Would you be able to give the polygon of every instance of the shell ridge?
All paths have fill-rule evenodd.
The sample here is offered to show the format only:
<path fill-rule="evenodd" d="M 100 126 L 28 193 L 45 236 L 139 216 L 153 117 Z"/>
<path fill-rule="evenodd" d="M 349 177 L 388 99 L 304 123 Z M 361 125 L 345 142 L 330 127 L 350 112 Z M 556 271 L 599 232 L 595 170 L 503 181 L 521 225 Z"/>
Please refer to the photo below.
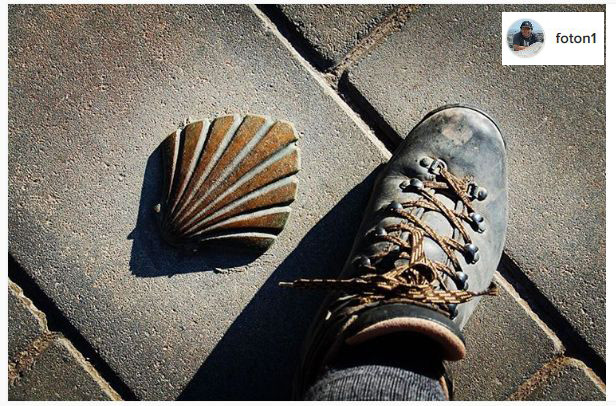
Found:
<path fill-rule="evenodd" d="M 274 240 L 278 234 L 272 234 L 264 232 L 254 231 L 248 231 L 246 232 L 241 232 L 225 234 L 209 236 L 203 238 L 199 240 L 200 242 L 204 241 L 213 240 L 225 239 L 230 238 L 249 237 L 253 237 L 270 239 Z"/>
<path fill-rule="evenodd" d="M 245 233 L 229 236 L 224 236 L 204 239 L 198 242 L 203 244 L 208 243 L 213 245 L 220 244 L 228 245 L 231 241 L 237 244 L 251 248 L 267 249 L 270 246 L 275 242 L 276 236 L 274 236 L 267 234 L 255 232 Z"/>
<path fill-rule="evenodd" d="M 232 223 L 245 220 L 255 219 L 274 214 L 280 214 L 285 213 L 289 214 L 291 210 L 288 205 L 280 206 L 279 204 L 264 208 L 260 208 L 254 211 L 244 212 L 208 226 L 202 230 L 198 230 L 196 233 L 187 234 L 187 237 L 194 237 L 220 228 Z M 270 229 L 276 227 L 261 227 Z"/>
<path fill-rule="evenodd" d="M 222 208 L 218 211 L 211 214 L 188 228 L 187 224 L 180 230 L 184 234 L 189 233 L 201 225 L 215 218 L 220 217 L 246 202 L 250 201 L 259 196 L 290 184 L 297 183 L 297 179 L 296 176 L 286 177 L 274 182 L 268 184 L 238 199 Z M 275 203 L 277 205 L 289 203 L 295 199 L 291 199 L 290 201 L 279 202 Z"/>
<path fill-rule="evenodd" d="M 186 208 L 194 197 L 196 193 L 198 193 L 202 185 L 221 157 L 233 138 L 237 130 L 244 120 L 237 115 L 233 115 L 234 121 L 225 134 L 219 145 L 217 146 L 216 151 L 209 162 L 195 185 L 190 192 L 188 197 L 181 206 L 173 213 L 171 217 L 173 220 L 177 219 L 180 214 L 185 211 Z M 220 118 L 218 118 L 211 123 L 213 124 Z M 214 125 L 210 125 L 210 129 L 213 129 Z M 211 130 L 207 134 L 209 139 L 209 133 Z"/>
<path fill-rule="evenodd" d="M 277 176 L 267 180 L 267 182 L 252 189 L 247 190 L 243 196 L 241 195 L 225 203 L 220 207 L 216 207 L 220 202 L 227 198 L 228 195 L 233 193 L 238 189 L 244 186 L 247 180 L 240 183 L 235 184 L 233 189 L 230 189 L 220 196 L 214 201 L 194 214 L 192 220 L 183 225 L 182 230 L 192 226 L 197 222 L 204 220 L 202 216 L 209 214 L 206 218 L 211 218 L 213 215 L 231 205 L 248 196 L 258 195 L 260 193 L 267 193 L 266 187 L 280 181 L 291 177 L 297 173 L 297 169 L 292 172 L 285 171 Z M 250 177 L 253 178 L 265 172 L 273 165 L 296 152 L 296 148 L 289 148 L 288 150 L 280 151 L 284 153 L 280 159 L 273 159 L 271 165 L 264 166 L 254 175 Z M 216 208 L 211 214 L 210 212 L 214 206 Z"/>
<path fill-rule="evenodd" d="M 177 166 L 179 155 L 180 135 L 179 131 L 176 130 L 176 131 L 173 136 L 174 142 L 174 147 L 172 165 L 172 171 L 171 180 L 169 184 L 168 197 L 169 200 L 171 192 L 173 185 L 173 180 L 175 179 Z"/>
<path fill-rule="evenodd" d="M 184 164 L 182 157 L 186 142 L 186 138 L 182 135 L 183 129 L 179 129 L 177 148 L 177 158 L 175 164 L 175 169 L 172 184 L 171 196 L 172 198 L 169 202 L 169 207 L 177 204 L 178 199 L 177 192 L 182 175 Z"/>
<path fill-rule="evenodd" d="M 178 220 L 179 223 L 186 217 L 191 215 L 198 207 L 210 194 L 216 187 L 222 183 L 227 176 L 235 170 L 242 161 L 247 157 L 249 152 L 268 134 L 274 123 L 269 117 L 263 124 L 246 145 L 242 149 L 228 166 L 220 175 L 217 179 L 215 179 L 201 195 L 198 200 L 194 202 L 192 211 L 189 210 L 184 212 L 184 213 Z"/>
<path fill-rule="evenodd" d="M 190 213 L 193 214 L 197 211 L 202 214 L 214 206 L 221 200 L 236 190 L 256 175 L 266 170 L 275 163 L 284 158 L 288 155 L 298 150 L 297 147 L 291 143 L 286 145 L 271 155 L 264 161 L 260 163 L 236 180 L 235 183 L 228 188 L 220 195 L 202 209 L 198 210 L 198 204 L 205 200 L 204 198 L 194 205 L 195 209 Z M 268 184 L 287 176 L 297 173 L 297 171 L 292 171 L 294 172 L 285 173 L 269 182 Z"/>
<path fill-rule="evenodd" d="M 200 200 L 199 204 L 194 205 L 192 212 L 209 209 L 219 201 L 237 189 L 254 176 L 262 173 L 262 172 L 285 158 L 289 153 L 296 152 L 296 169 L 289 171 L 283 175 L 272 180 L 276 180 L 283 176 L 293 175 L 299 171 L 299 150 L 296 146 L 297 137 L 292 126 L 291 126 L 291 134 L 293 138 L 276 145 L 276 149 L 267 152 L 266 156 L 261 158 L 261 162 L 252 163 L 245 158 L 253 158 L 247 155 L 223 181 L 219 182 L 212 190 L 208 191 L 208 198 L 212 200 L 203 208 L 199 210 L 199 206 L 209 199 Z M 272 130 L 281 122 L 277 121 L 271 125 L 267 132 L 256 144 L 252 150 L 253 152 L 260 148 L 267 149 L 266 145 L 270 138 L 275 138 L 276 142 L 281 138 L 276 138 L 276 133 Z M 225 185 L 224 181 L 228 181 L 232 178 L 232 183 Z M 249 165 L 247 169 L 242 166 Z M 220 187 L 225 186 L 225 189 Z"/>
<path fill-rule="evenodd" d="M 189 181 L 187 187 L 187 192 L 185 192 L 176 208 L 171 213 L 170 217 L 174 220 L 177 216 L 190 201 L 195 194 L 198 193 L 199 189 L 211 170 L 221 143 L 224 143 L 224 139 L 240 125 L 242 119 L 237 115 L 217 117 L 210 125 L 206 134 L 205 144 L 197 162 L 196 168 Z M 226 124 L 230 117 L 232 123 Z"/>
<path fill-rule="evenodd" d="M 197 145 L 196 145 L 191 158 L 186 176 L 185 176 L 183 181 L 179 188 L 176 201 L 171 209 L 173 213 L 177 205 L 181 200 L 186 190 L 186 188 L 193 176 L 195 170 L 203 152 L 204 147 L 208 136 L 210 125 L 209 121 L 205 120 L 201 120 L 202 126 L 198 138 Z M 186 128 L 184 126 L 184 131 Z M 186 138 L 186 135 L 183 136 Z"/>
<path fill-rule="evenodd" d="M 163 166 L 169 170 L 165 170 L 165 180 L 167 192 L 166 197 L 162 203 L 168 207 L 171 197 L 171 192 L 173 189 L 174 180 L 176 171 L 177 161 L 179 154 L 179 130 L 177 130 L 167 137 L 164 142 L 172 143 L 173 150 L 172 155 L 171 162 L 166 158 L 168 154 L 163 154 Z M 167 220 L 167 216 L 163 216 L 163 221 L 166 222 Z M 169 212 L 165 210 L 165 214 Z"/>

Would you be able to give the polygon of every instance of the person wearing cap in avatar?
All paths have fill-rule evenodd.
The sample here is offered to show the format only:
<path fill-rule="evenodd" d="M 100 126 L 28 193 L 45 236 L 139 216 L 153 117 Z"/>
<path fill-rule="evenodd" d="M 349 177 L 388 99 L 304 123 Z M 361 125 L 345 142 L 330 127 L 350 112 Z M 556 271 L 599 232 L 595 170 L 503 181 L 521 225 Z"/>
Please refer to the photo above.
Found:
<path fill-rule="evenodd" d="M 531 21 L 524 21 L 520 26 L 520 32 L 516 33 L 513 37 L 513 50 L 516 51 L 524 50 L 531 45 L 539 41 L 536 35 L 532 32 L 533 28 Z"/>

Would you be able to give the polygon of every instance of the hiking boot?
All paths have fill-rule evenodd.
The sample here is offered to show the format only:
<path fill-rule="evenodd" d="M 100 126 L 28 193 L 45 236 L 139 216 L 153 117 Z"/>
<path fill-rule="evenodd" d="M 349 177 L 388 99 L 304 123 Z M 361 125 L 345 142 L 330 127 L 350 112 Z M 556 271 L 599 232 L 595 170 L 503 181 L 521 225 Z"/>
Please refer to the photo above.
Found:
<path fill-rule="evenodd" d="M 294 395 L 299 398 L 345 346 L 353 346 L 388 334 L 401 332 L 420 333 L 430 338 L 443 360 L 455 361 L 464 358 L 466 350 L 462 330 L 483 294 L 497 294 L 492 280 L 503 250 L 506 229 L 507 199 L 505 144 L 499 129 L 492 119 L 479 110 L 459 105 L 447 105 L 431 112 L 416 125 L 394 154 L 375 182 L 374 189 L 349 258 L 337 279 L 301 279 L 280 285 L 303 288 L 323 288 L 331 291 L 310 330 L 294 389 Z M 422 352 L 410 342 L 401 351 Z"/>

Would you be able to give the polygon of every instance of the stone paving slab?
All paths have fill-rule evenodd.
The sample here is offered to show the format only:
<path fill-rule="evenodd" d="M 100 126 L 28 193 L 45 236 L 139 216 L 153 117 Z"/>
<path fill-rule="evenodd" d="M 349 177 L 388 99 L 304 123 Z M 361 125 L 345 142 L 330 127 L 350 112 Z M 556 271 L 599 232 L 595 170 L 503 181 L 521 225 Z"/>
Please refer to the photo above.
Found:
<path fill-rule="evenodd" d="M 248 6 L 24 6 L 9 7 L 9 252 L 136 395 L 143 399 L 203 398 L 210 399 L 288 399 L 291 378 L 299 356 L 299 347 L 322 294 L 288 290 L 277 287 L 277 281 L 331 274 L 344 263 L 369 193 L 374 171 L 387 155 L 374 146 L 349 116 L 277 39 Z M 161 195 L 159 143 L 189 116 L 193 120 L 236 112 L 266 114 L 295 123 L 302 155 L 298 195 L 286 228 L 269 251 L 257 259 L 213 251 L 186 257 L 161 242 L 151 211 Z"/>
<path fill-rule="evenodd" d="M 8 358 L 10 362 L 19 352 L 25 350 L 33 340 L 37 338 L 43 332 L 45 327 L 33 312 L 33 307 L 30 301 L 23 294 L 20 288 L 9 280 L 8 299 Z"/>
<path fill-rule="evenodd" d="M 599 386 L 596 379 L 591 374 L 581 361 L 569 358 L 566 358 L 564 363 L 543 382 L 531 391 L 523 400 L 537 400 L 546 401 L 557 400 L 580 401 L 606 401 L 605 389 Z"/>
<path fill-rule="evenodd" d="M 356 45 L 385 17 L 396 9 L 396 5 L 377 4 L 348 5 L 338 4 L 316 5 L 294 4 L 286 4 L 277 6 L 295 28 L 323 58 L 324 67 L 330 67 L 339 63 L 352 48 Z"/>
<path fill-rule="evenodd" d="M 461 361 L 449 364 L 455 385 L 455 400 L 504 400 L 546 363 L 564 350 L 559 341 L 548 335 L 519 303 L 520 298 L 500 276 L 495 279 L 499 288 L 499 295 L 495 297 L 484 297 L 464 329 L 464 334 L 467 346 L 467 356 Z"/>
<path fill-rule="evenodd" d="M 77 400 L 111 400 L 119 398 L 113 397 L 99 385 L 76 359 L 70 344 L 63 338 L 57 338 L 36 360 L 31 368 L 23 373 L 14 386 L 9 386 L 8 395 L 8 400 L 49 401 L 60 400 L 64 401 Z"/>
<path fill-rule="evenodd" d="M 605 66 L 529 66 L 507 67 L 501 65 L 501 11 L 603 11 L 605 6 L 581 6 L 427 5 L 419 8 L 399 32 L 394 33 L 351 68 L 348 77 L 349 88 L 356 96 L 369 102 L 398 137 L 404 137 L 428 111 L 447 103 L 461 102 L 481 107 L 499 122 L 508 144 L 509 187 L 510 207 L 506 252 L 571 325 L 601 357 L 605 356 Z"/>
<path fill-rule="evenodd" d="M 8 396 L 9 400 L 102 400 L 119 399 L 119 397 L 67 340 L 48 330 L 45 316 L 23 293 L 20 287 L 9 280 L 8 299 L 8 345 L 9 377 Z"/>

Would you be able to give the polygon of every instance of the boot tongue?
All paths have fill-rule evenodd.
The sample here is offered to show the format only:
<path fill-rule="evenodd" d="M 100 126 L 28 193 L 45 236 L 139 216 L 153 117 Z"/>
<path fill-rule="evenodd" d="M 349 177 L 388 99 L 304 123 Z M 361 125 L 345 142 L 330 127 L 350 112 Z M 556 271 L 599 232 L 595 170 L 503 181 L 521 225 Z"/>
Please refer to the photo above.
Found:
<path fill-rule="evenodd" d="M 444 237 L 455 238 L 454 228 L 443 213 L 434 211 L 427 211 L 422 215 L 421 220 L 435 231 L 437 235 Z M 443 263 L 448 263 L 449 259 L 446 253 L 438 244 L 438 243 L 427 236 L 424 237 L 423 248 L 427 258 L 431 260 Z M 449 209 L 454 210 L 456 209 L 456 203 L 441 193 L 435 193 L 435 198 L 442 203 Z"/>

